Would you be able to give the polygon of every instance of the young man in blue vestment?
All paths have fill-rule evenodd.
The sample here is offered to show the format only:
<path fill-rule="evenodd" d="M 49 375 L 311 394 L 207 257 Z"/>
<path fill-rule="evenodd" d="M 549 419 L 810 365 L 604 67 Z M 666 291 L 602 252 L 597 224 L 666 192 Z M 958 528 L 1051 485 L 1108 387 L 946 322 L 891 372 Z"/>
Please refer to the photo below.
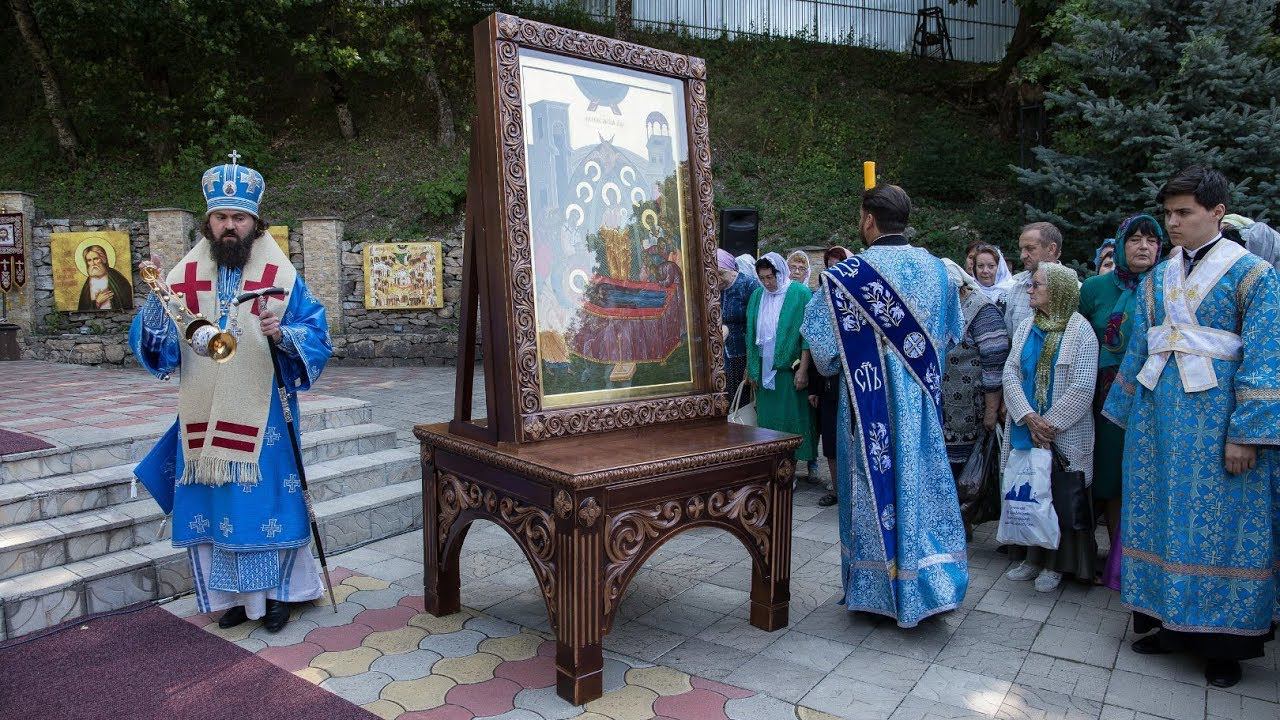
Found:
<path fill-rule="evenodd" d="M 311 539 L 307 507 L 287 428 L 268 343 L 275 343 L 290 416 L 299 419 L 296 391 L 308 389 L 318 378 L 332 352 L 324 307 L 313 297 L 260 218 L 259 206 L 265 183 L 258 171 L 238 164 L 238 153 L 231 153 L 232 162 L 208 169 L 200 182 L 208 205 L 200 241 L 168 273 L 167 284 L 174 294 L 171 301 L 205 317 L 236 337 L 236 352 L 223 363 L 199 354 L 185 341 L 157 295 L 150 295 L 129 330 L 131 347 L 142 366 L 161 379 L 180 374 L 178 420 L 134 471 L 172 520 L 174 546 L 188 548 L 199 609 L 203 612 L 226 610 L 218 624 L 225 629 L 261 617 L 267 630 L 277 632 L 289 621 L 290 604 L 318 599 L 324 589 L 309 546 Z M 237 304 L 237 295 L 274 286 L 285 289 L 288 295 Z"/>
<path fill-rule="evenodd" d="M 893 617 L 902 628 L 916 626 L 922 619 L 961 606 L 968 584 L 965 532 L 942 429 L 941 384 L 948 350 L 962 339 L 964 328 L 957 291 L 951 286 L 943 263 L 922 248 L 912 247 L 904 236 L 911 206 L 908 195 L 898 186 L 886 185 L 869 189 L 862 198 L 860 228 L 868 249 L 825 270 L 821 288 L 807 306 L 802 330 L 817 369 L 825 376 L 839 376 L 841 385 L 837 418 L 837 489 L 844 603 L 848 608 Z"/>
<path fill-rule="evenodd" d="M 1144 655 L 1183 651 L 1206 659 L 1206 681 L 1218 687 L 1230 687 L 1241 679 L 1241 659 L 1261 657 L 1280 617 L 1277 595 L 1280 554 L 1280 461 L 1274 449 L 1280 443 L 1280 284 L 1271 266 L 1223 237 L 1220 228 L 1229 198 L 1228 180 L 1218 171 L 1192 166 L 1171 178 L 1157 195 L 1174 249 L 1141 283 L 1128 349 L 1106 403 L 1103 414 L 1124 429 L 1121 591 L 1124 604 L 1133 611 L 1135 633 L 1158 631 L 1133 642 L 1133 650 Z"/>

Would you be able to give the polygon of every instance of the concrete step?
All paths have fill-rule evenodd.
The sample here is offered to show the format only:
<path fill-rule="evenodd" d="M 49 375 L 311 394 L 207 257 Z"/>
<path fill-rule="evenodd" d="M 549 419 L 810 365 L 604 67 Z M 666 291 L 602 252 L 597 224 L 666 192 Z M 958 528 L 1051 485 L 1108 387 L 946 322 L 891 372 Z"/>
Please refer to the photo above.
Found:
<path fill-rule="evenodd" d="M 0 528 L 0 580 L 168 538 L 169 527 L 165 523 L 163 535 L 157 535 L 163 514 L 153 499 L 145 498 L 98 509 L 72 513 Z M 356 458 L 393 449 L 396 441 L 394 429 L 373 423 L 313 431 L 303 436 L 303 463 L 308 466 L 344 459 L 348 462 L 325 468 L 322 483 L 330 486 L 327 492 L 341 492 L 342 479 L 334 477 L 357 465 L 372 465 L 375 461 Z M 379 471 L 371 468 L 367 486 L 376 485 Z"/>
<path fill-rule="evenodd" d="M 56 447 L 47 449 L 9 455 L 0 460 L 0 485 L 11 483 L 95 470 L 138 461 L 148 452 L 154 443 L 173 424 L 174 416 L 165 416 L 152 423 L 109 429 L 79 427 L 46 431 L 39 434 Z M 303 433 L 369 423 L 372 419 L 372 406 L 365 401 L 333 397 L 315 399 L 303 399 L 299 407 L 302 415 L 301 428 Z"/>
<path fill-rule="evenodd" d="M 102 509 L 131 501 L 129 495 L 135 462 L 97 470 L 0 485 L 0 528 L 92 510 Z M 418 452 L 412 448 L 391 448 L 363 455 L 307 464 L 309 486 L 314 500 L 322 501 L 359 491 L 410 480 L 419 475 Z M 149 498 L 146 488 L 138 484 L 138 498 Z M 304 444 L 313 439 L 309 432 L 304 438 Z M 385 444 L 386 438 L 378 437 L 378 444 Z M 312 454 L 322 454 L 317 448 Z"/>
<path fill-rule="evenodd" d="M 0 641 L 26 634 L 87 614 L 119 608 L 137 602 L 180 595 L 192 589 L 191 569 L 184 549 L 173 548 L 168 540 L 146 542 L 85 560 L 75 561 L 0 581 Z M 360 545 L 422 527 L 419 480 L 415 480 L 371 489 L 314 505 L 328 556 Z"/>

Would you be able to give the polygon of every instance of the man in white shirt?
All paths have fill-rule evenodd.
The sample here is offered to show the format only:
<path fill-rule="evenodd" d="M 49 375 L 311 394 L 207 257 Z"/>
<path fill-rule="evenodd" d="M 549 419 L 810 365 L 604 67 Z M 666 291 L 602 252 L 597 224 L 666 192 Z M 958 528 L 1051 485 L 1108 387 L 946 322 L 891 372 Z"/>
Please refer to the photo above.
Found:
<path fill-rule="evenodd" d="M 1014 334 L 1022 321 L 1032 316 L 1028 292 L 1032 278 L 1042 262 L 1058 262 L 1062 250 L 1063 238 L 1061 231 L 1051 223 L 1042 221 L 1028 224 L 1023 227 L 1019 239 L 1019 251 L 1024 270 L 1010 278 L 1005 311 L 1005 320 L 1010 336 Z"/>

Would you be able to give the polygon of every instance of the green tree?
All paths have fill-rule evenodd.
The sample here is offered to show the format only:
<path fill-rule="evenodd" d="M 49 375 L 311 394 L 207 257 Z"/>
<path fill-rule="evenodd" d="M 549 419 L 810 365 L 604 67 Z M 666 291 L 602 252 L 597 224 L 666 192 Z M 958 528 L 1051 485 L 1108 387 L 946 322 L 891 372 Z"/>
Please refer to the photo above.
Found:
<path fill-rule="evenodd" d="M 266 146 L 251 115 L 250 89 L 261 79 L 262 52 L 259 44 L 261 37 L 279 32 L 280 11 L 289 0 L 203 0 L 197 3 L 184 1 L 122 0 L 107 4 L 90 0 L 32 0 L 31 7 L 50 49 L 53 64 L 66 86 L 69 114 L 90 148 L 146 146 L 158 164 L 172 160 L 184 145 L 237 144 L 243 149 Z"/>
<path fill-rule="evenodd" d="M 64 100 L 61 80 L 53 62 L 51 52 L 29 0 L 10 0 L 9 4 L 17 26 L 34 64 L 39 78 L 47 112 L 62 155 L 68 165 L 75 166 L 78 160 L 80 142 Z"/>
<path fill-rule="evenodd" d="M 1069 231 L 1068 250 L 1072 257 L 1083 258 L 1099 238 L 1110 234 L 1121 216 L 1152 207 L 1155 188 L 1177 169 L 1195 163 L 1217 167 L 1234 180 L 1232 210 L 1261 219 L 1270 215 L 1280 186 L 1280 71 L 1275 62 L 1276 35 L 1272 29 L 1276 0 L 1071 0 L 1048 20 L 1057 42 L 1030 65 L 1031 76 L 1047 84 L 1052 133 L 1049 146 L 1036 148 L 1037 167 L 1018 170 L 1019 182 L 1037 198 L 1027 207 L 1032 218 L 1051 220 Z"/>

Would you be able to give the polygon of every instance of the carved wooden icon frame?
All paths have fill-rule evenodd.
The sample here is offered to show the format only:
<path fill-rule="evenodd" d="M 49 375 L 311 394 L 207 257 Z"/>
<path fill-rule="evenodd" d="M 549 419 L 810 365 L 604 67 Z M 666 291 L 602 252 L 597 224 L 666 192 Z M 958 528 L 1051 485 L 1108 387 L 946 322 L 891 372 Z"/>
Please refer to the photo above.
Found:
<path fill-rule="evenodd" d="M 478 111 L 472 141 L 468 196 L 455 413 L 450 431 L 479 440 L 520 443 L 726 415 L 728 410 L 722 356 L 723 348 L 704 60 L 497 13 L 475 26 L 474 35 Z M 595 397 L 577 403 L 547 402 L 539 345 L 529 187 L 540 179 L 530 177 L 525 126 L 521 58 L 528 50 L 541 57 L 565 59 L 600 72 L 600 67 L 646 76 L 683 88 L 683 122 L 677 129 L 687 149 L 687 184 L 681 214 L 681 265 L 686 309 L 684 339 L 689 355 L 690 381 L 676 392 L 631 398 Z M 483 350 L 486 418 L 473 421 L 471 409 L 477 322 Z M 653 256 L 641 254 L 640 265 Z"/>

